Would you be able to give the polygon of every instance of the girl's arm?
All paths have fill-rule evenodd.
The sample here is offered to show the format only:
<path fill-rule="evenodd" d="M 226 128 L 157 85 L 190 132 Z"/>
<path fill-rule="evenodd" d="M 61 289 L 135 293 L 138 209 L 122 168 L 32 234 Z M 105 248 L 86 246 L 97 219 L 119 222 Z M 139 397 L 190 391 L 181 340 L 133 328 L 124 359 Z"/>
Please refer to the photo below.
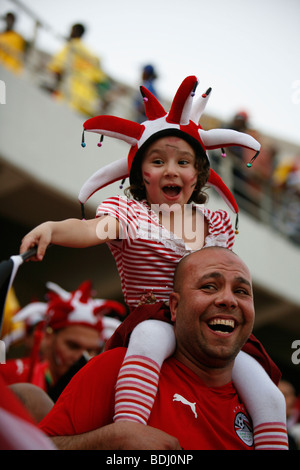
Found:
<path fill-rule="evenodd" d="M 84 248 L 104 243 L 108 241 L 118 238 L 119 234 L 119 222 L 114 217 L 108 216 L 103 216 L 98 218 L 89 220 L 69 219 L 57 222 L 46 222 L 36 227 L 23 238 L 20 249 L 21 254 L 33 247 L 37 246 L 37 251 L 36 260 L 41 261 L 45 254 L 47 247 L 51 244 L 75 248 Z"/>

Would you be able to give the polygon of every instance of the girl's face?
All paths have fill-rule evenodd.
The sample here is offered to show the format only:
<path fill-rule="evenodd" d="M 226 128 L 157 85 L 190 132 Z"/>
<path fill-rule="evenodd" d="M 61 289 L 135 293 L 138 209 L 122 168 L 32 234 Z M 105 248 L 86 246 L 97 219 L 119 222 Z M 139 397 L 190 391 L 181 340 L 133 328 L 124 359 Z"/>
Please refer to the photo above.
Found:
<path fill-rule="evenodd" d="M 141 167 L 143 181 L 145 185 L 148 204 L 169 204 L 167 205 L 178 204 L 183 205 L 188 203 L 197 183 L 198 172 L 195 166 L 196 158 L 195 153 L 191 145 L 181 138 L 172 136 L 159 139 L 149 146 L 145 153 Z"/>

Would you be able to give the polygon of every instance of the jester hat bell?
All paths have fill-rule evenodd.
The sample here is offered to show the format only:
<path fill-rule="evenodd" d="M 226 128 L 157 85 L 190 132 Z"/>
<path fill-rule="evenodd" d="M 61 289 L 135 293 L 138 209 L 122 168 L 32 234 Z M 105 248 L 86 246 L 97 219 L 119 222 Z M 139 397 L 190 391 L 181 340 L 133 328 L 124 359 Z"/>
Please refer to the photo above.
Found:
<path fill-rule="evenodd" d="M 239 146 L 254 150 L 255 154 L 248 166 L 252 163 L 259 153 L 260 145 L 251 135 L 228 129 L 213 129 L 206 131 L 198 124 L 210 96 L 211 88 L 195 99 L 195 93 L 198 83 L 197 77 L 189 76 L 183 80 L 177 91 L 171 105 L 169 112 L 167 112 L 152 93 L 144 87 L 140 87 L 145 106 L 145 112 L 148 119 L 141 124 L 121 118 L 107 115 L 98 116 L 89 119 L 83 124 L 82 146 L 85 147 L 84 135 L 85 131 L 101 134 L 100 147 L 104 136 L 116 138 L 124 141 L 130 145 L 128 157 L 114 162 L 100 169 L 89 178 L 82 187 L 79 194 L 79 202 L 83 206 L 92 194 L 104 187 L 116 181 L 125 179 L 129 176 L 131 185 L 134 181 L 136 170 L 146 147 L 159 138 L 172 135 L 180 137 L 187 141 L 194 149 L 197 156 L 201 156 L 209 161 L 207 151 L 232 146 Z M 238 207 L 232 194 L 220 177 L 214 170 L 211 168 L 207 184 L 214 187 L 234 213 L 238 214 Z"/>

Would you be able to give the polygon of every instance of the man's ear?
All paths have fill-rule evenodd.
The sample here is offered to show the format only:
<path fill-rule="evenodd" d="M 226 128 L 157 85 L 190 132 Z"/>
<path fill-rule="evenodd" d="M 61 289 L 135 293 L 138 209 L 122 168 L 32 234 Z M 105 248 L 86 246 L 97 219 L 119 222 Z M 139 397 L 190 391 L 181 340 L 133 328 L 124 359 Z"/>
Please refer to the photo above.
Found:
<path fill-rule="evenodd" d="M 177 307 L 178 307 L 179 299 L 179 293 L 175 292 L 172 292 L 169 297 L 169 306 L 171 314 L 171 319 L 174 323 L 176 321 Z"/>

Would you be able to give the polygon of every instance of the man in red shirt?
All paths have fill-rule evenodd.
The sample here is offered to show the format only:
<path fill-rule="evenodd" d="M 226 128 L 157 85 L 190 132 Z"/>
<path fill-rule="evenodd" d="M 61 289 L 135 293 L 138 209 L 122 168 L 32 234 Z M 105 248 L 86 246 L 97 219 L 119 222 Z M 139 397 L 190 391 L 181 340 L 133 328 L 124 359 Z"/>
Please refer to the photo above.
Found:
<path fill-rule="evenodd" d="M 103 353 L 89 362 L 72 380 L 50 412 L 40 424 L 40 428 L 53 439 L 56 445 L 63 449 L 150 450 L 245 449 L 253 449 L 252 423 L 233 385 L 231 376 L 234 359 L 252 332 L 254 318 L 254 308 L 251 277 L 248 269 L 236 254 L 225 248 L 209 247 L 187 256 L 179 263 L 174 280 L 174 291 L 170 296 L 170 307 L 175 327 L 177 346 L 175 354 L 164 363 L 161 372 L 158 392 L 148 425 L 130 422 L 113 422 L 114 404 L 114 389 L 117 377 L 126 349 L 118 348 Z M 139 385 L 132 379 L 132 395 Z M 149 375 L 149 389 L 153 385 Z"/>
<path fill-rule="evenodd" d="M 96 299 L 92 297 L 92 286 L 90 281 L 84 281 L 74 292 L 68 292 L 53 283 L 48 283 L 48 303 L 35 302 L 24 308 L 17 314 L 20 319 L 24 319 L 24 315 L 33 315 L 38 311 L 41 317 L 38 325 L 35 330 L 35 343 L 30 357 L 9 360 L 0 366 L 0 374 L 7 385 L 28 382 L 42 389 L 55 401 L 72 376 L 93 356 L 100 353 L 106 341 L 120 323 L 118 319 L 107 315 L 124 315 L 125 307 L 117 301 L 102 299 Z"/>

